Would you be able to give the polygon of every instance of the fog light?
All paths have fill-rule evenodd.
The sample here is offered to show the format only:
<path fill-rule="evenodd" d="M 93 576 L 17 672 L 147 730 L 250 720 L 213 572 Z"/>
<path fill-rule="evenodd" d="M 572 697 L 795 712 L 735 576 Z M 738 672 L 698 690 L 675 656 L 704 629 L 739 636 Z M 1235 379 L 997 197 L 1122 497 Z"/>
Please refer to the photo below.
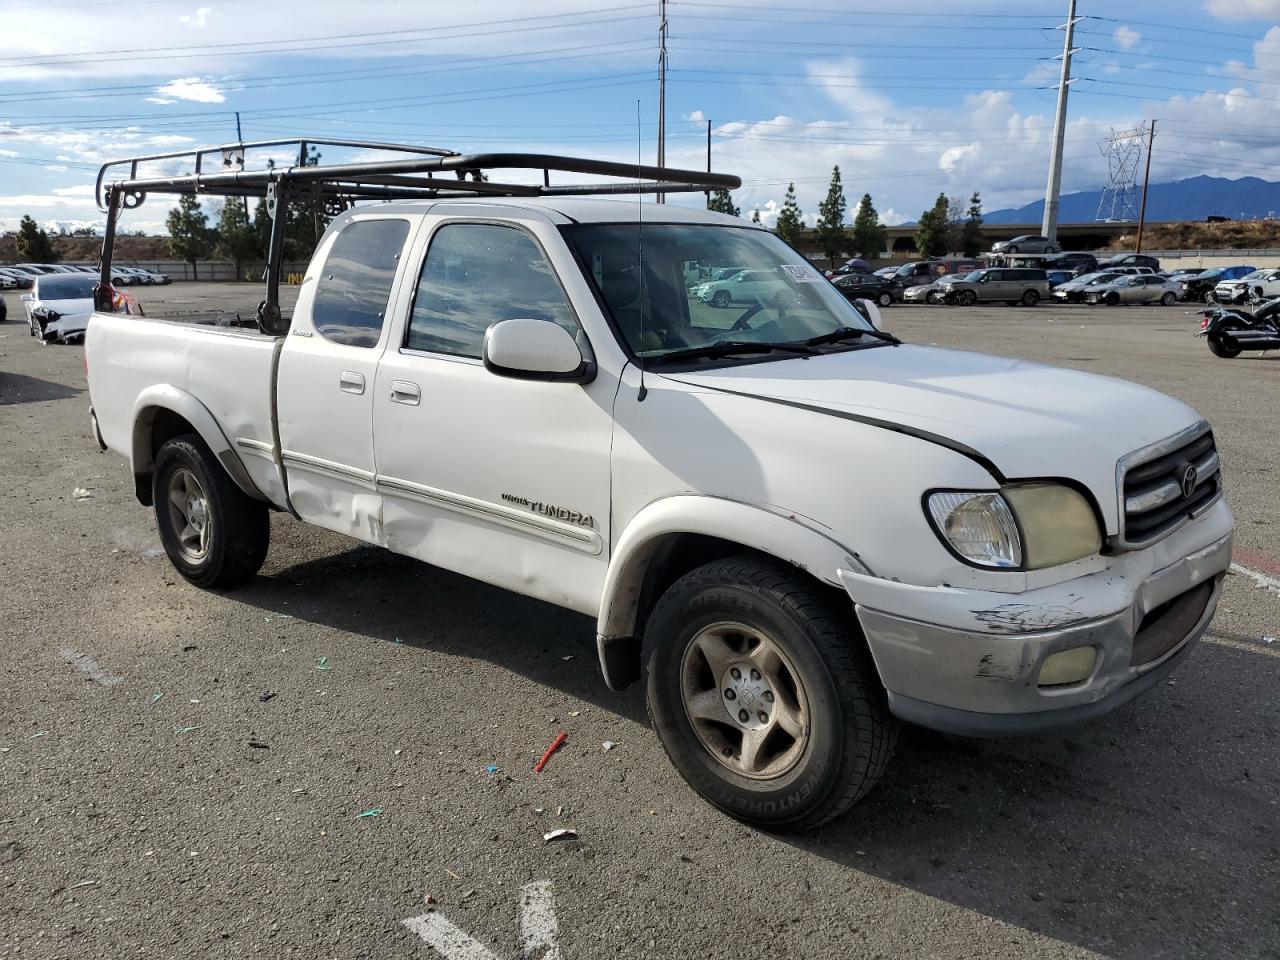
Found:
<path fill-rule="evenodd" d="M 1092 672 L 1096 657 L 1095 647 L 1083 646 L 1058 652 L 1050 656 L 1043 662 L 1039 676 L 1039 686 L 1054 686 L 1078 683 L 1088 678 Z"/>

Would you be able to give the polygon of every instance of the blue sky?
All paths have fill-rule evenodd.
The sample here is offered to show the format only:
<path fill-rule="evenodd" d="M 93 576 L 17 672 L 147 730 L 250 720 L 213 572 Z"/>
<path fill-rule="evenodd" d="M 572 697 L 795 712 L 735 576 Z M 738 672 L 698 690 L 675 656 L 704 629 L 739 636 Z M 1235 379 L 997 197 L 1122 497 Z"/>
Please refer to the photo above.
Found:
<path fill-rule="evenodd" d="M 91 188 L 96 165 L 106 158 L 233 141 L 238 109 L 246 140 L 301 135 L 413 142 L 469 150 L 505 148 L 635 159 L 639 99 L 641 151 L 647 161 L 655 157 L 657 0 L 555 0 L 542 4 L 479 0 L 463 5 L 438 0 L 266 2 L 260 0 L 2 1 L 0 7 L 0 228 L 12 228 L 24 212 L 49 225 L 97 223 Z M 714 167 L 740 174 L 747 183 L 734 197 L 745 213 L 758 206 L 768 221 L 793 180 L 805 214 L 814 215 L 834 163 L 840 165 L 850 203 L 869 191 L 888 222 L 913 219 L 939 194 L 982 193 L 988 209 L 1024 203 L 1043 195 L 1065 0 L 884 3 L 807 0 L 786 8 L 756 0 L 670 0 L 667 163 L 701 167 L 705 162 L 705 120 L 712 121 Z M 1280 178 L 1280 0 L 1081 0 L 1063 190 L 1101 187 L 1107 167 L 1097 143 L 1109 130 L 1159 118 L 1152 179 L 1167 180 L 1203 174 Z M 164 220 L 165 202 L 155 200 L 130 215 L 129 226 L 155 231 Z"/>

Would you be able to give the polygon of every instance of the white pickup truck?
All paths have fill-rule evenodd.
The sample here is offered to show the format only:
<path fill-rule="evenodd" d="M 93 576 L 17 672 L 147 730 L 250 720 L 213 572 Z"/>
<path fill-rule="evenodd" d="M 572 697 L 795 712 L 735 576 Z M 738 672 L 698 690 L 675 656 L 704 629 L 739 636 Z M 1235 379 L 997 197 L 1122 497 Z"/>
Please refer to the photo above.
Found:
<path fill-rule="evenodd" d="M 96 436 L 130 461 L 140 502 L 153 506 L 163 545 L 176 568 L 198 587 L 230 588 L 253 577 L 267 553 L 270 510 L 595 617 L 604 681 L 619 689 L 644 676 L 652 722 L 677 769 L 707 799 L 737 817 L 778 830 L 812 827 L 844 811 L 879 780 L 893 752 L 899 719 L 967 736 L 1009 735 L 1099 717 L 1154 686 L 1182 661 L 1214 615 L 1234 531 L 1210 427 L 1187 405 L 1132 383 L 1013 360 L 911 345 L 880 332 L 813 267 L 769 231 L 730 217 L 676 206 L 606 199 L 478 198 L 358 205 L 331 222 L 306 273 L 286 335 L 100 312 L 89 323 L 86 353 Z M 791 292 L 724 309 L 703 302 L 686 286 L 682 266 L 693 259 L 767 273 Z"/>

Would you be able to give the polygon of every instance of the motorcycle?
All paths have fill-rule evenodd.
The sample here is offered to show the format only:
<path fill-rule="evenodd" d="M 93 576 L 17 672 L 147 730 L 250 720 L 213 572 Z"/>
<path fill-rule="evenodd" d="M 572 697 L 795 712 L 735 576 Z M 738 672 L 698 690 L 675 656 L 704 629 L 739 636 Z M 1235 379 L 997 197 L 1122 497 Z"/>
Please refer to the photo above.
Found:
<path fill-rule="evenodd" d="M 1201 311 L 1202 321 L 1196 335 L 1205 337 L 1211 352 L 1219 358 L 1233 359 L 1246 350 L 1266 351 L 1280 348 L 1280 297 L 1264 301 L 1255 295 L 1250 298 L 1252 310 L 1248 311 L 1216 305 Z"/>

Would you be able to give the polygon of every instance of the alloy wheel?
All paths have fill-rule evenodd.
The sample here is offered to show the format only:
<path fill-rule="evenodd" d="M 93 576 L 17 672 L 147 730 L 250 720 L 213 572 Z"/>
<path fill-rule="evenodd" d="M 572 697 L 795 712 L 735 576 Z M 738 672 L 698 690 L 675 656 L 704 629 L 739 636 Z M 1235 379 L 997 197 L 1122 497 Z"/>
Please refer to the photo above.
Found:
<path fill-rule="evenodd" d="M 208 554 L 212 527 L 212 517 L 207 495 L 193 472 L 185 467 L 180 467 L 174 471 L 169 480 L 168 501 L 171 524 L 177 538 L 179 547 L 185 559 L 193 563 L 199 563 Z"/>
<path fill-rule="evenodd" d="M 693 637 L 685 651 L 681 666 L 681 698 L 688 718 L 701 744 L 716 761 L 736 774 L 755 780 L 775 779 L 790 770 L 804 754 L 811 734 L 808 701 L 800 676 L 778 644 L 760 630 L 735 622 L 718 622 L 705 627 Z"/>

